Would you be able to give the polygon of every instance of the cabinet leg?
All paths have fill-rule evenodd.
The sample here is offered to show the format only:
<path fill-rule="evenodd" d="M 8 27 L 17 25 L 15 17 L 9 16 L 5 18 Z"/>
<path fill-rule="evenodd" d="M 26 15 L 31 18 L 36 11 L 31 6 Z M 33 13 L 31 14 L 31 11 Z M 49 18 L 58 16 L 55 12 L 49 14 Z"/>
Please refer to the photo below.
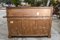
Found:
<path fill-rule="evenodd" d="M 8 38 L 12 38 L 13 37 L 9 35 Z"/>
<path fill-rule="evenodd" d="M 49 30 L 48 34 L 48 38 L 51 38 L 51 30 Z M 50 27 L 50 29 L 51 29 L 51 28 Z"/>
<path fill-rule="evenodd" d="M 48 35 L 48 38 L 51 38 L 51 35 Z"/>

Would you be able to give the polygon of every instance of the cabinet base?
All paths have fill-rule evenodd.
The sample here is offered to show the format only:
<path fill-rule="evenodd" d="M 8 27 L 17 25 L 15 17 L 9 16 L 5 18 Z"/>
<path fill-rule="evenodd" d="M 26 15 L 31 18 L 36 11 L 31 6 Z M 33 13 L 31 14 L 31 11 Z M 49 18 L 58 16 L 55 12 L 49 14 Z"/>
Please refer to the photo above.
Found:
<path fill-rule="evenodd" d="M 8 38 L 26 38 L 27 37 L 27 38 L 31 37 L 35 38 L 36 37 L 36 38 L 45 37 L 51 38 L 51 36 L 12 36 L 8 36 Z"/>

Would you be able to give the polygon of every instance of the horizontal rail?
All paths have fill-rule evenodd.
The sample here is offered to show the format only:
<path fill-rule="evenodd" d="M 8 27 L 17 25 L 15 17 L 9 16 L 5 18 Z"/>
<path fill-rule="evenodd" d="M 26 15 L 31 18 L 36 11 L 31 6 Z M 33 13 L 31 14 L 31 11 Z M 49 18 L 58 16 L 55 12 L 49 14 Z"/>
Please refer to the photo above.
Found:
<path fill-rule="evenodd" d="M 47 18 L 52 16 L 3 16 L 3 18 Z"/>

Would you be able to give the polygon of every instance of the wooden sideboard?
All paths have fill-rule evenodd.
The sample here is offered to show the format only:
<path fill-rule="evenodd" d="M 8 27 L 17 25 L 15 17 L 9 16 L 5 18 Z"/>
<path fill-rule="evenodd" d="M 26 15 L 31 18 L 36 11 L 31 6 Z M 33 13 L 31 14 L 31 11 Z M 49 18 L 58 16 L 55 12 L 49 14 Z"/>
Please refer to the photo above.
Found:
<path fill-rule="evenodd" d="M 51 7 L 31 7 L 23 8 L 19 7 L 21 8 L 17 7 L 7 7 L 7 17 L 6 15 L 7 19 L 8 29 L 9 34 L 8 32 L 9 36 L 9 37 L 16 36 L 20 36 L 24 37 L 25 35 L 25 37 L 32 36 L 46 36 L 51 37 L 51 30 L 52 18 L 51 17 L 53 12 L 53 8 Z"/>

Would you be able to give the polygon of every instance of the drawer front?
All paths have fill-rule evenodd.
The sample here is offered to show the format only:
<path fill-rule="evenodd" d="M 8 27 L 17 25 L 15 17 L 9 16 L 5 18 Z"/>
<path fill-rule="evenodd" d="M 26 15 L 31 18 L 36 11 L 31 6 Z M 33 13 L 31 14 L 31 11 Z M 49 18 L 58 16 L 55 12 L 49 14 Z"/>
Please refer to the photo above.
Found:
<path fill-rule="evenodd" d="M 51 9 L 11 9 L 9 10 L 8 11 L 8 16 L 51 16 Z"/>

